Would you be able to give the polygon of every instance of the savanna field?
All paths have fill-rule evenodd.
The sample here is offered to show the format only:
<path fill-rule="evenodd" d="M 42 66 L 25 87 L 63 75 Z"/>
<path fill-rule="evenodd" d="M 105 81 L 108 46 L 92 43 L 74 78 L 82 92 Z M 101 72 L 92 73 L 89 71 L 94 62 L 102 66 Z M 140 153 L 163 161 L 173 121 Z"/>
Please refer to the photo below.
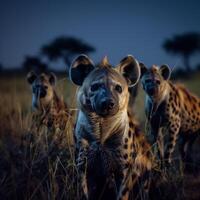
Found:
<path fill-rule="evenodd" d="M 44 129 L 40 129 L 36 137 L 31 129 L 31 89 L 26 80 L 26 74 L 18 76 L 1 76 L 0 81 L 0 171 L 0 199 L 70 199 L 68 200 L 80 199 L 79 185 L 76 176 L 77 173 L 74 161 L 74 155 L 73 148 L 68 145 L 60 147 L 54 146 L 50 144 L 48 136 L 48 131 Z M 175 153 L 174 159 L 176 164 L 167 175 L 162 171 L 159 181 L 155 184 L 155 188 L 152 188 L 152 199 L 177 199 L 196 200 L 200 199 L 200 178 L 199 174 L 200 156 L 200 140 L 198 139 L 194 145 L 193 166 L 191 172 L 184 174 L 179 161 L 179 154 Z M 77 88 L 63 75 L 58 77 L 56 88 L 57 94 L 66 101 L 70 109 L 74 114 L 76 111 L 76 92 Z M 140 87 L 136 101 L 135 112 L 143 130 L 148 134 L 148 129 L 144 114 L 144 93 Z M 175 81 L 182 83 L 192 92 L 200 97 L 200 73 L 196 73 L 192 77 Z M 66 130 L 66 134 L 69 134 L 70 130 Z M 72 128 L 69 125 L 66 129 Z M 160 169 L 156 169 L 158 173 Z"/>

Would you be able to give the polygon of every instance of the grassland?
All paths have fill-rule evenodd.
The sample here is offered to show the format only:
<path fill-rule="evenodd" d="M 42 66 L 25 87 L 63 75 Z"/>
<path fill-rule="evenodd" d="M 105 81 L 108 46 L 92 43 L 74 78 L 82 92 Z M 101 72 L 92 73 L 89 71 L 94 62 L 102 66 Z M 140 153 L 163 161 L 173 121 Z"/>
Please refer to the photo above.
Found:
<path fill-rule="evenodd" d="M 68 153 L 68 149 L 53 149 L 54 154 L 50 153 L 49 148 L 47 143 L 37 144 L 33 142 L 24 142 L 23 137 L 30 134 L 31 114 L 31 91 L 29 85 L 27 84 L 25 75 L 20 76 L 2 77 L 0 79 L 0 199 L 79 199 L 79 191 L 76 179 L 76 171 L 72 157 L 74 156 Z M 162 183 L 155 199 L 200 199 L 199 189 L 200 185 L 200 179 L 196 175 L 195 179 L 192 174 L 188 174 L 186 177 L 182 178 L 180 173 L 175 173 L 174 177 L 168 181 L 168 187 L 166 187 L 166 182 Z M 60 76 L 58 79 L 56 88 L 59 95 L 63 97 L 71 109 L 76 109 L 76 87 L 69 82 L 65 77 Z M 136 101 L 135 112 L 144 131 L 145 122 L 144 109 L 144 93 L 140 88 Z M 200 96 L 200 74 L 197 74 L 187 80 L 177 80 L 187 86 L 189 90 Z M 198 146 L 200 143 L 197 143 L 195 159 L 199 159 L 199 151 Z M 162 195 L 158 195 L 159 191 Z M 179 193 L 176 195 L 173 193 Z"/>

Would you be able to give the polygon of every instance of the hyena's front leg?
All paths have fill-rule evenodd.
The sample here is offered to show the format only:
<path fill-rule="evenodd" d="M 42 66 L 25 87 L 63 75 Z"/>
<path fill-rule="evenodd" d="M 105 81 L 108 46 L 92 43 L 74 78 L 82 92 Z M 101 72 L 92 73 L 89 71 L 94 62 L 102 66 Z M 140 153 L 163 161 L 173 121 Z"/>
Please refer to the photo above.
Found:
<path fill-rule="evenodd" d="M 84 196 L 87 200 L 88 198 L 88 192 L 87 179 L 86 175 L 87 165 L 87 147 L 86 147 L 82 145 L 82 146 L 79 147 L 77 159 L 77 164 L 78 176 L 81 184 L 81 188 L 84 194 Z"/>
<path fill-rule="evenodd" d="M 164 159 L 164 136 L 161 128 L 157 139 L 158 150 L 159 156 L 160 159 Z"/>
<path fill-rule="evenodd" d="M 120 188 L 118 195 L 118 200 L 128 200 L 129 198 L 130 191 L 131 191 L 134 185 L 138 179 L 138 175 L 137 174 L 133 172 L 133 166 L 127 162 L 128 163 L 125 163 L 123 171 L 123 178 Z"/>
<path fill-rule="evenodd" d="M 156 129 L 153 129 L 151 131 L 151 135 L 153 139 L 151 140 L 151 144 L 154 155 L 156 155 L 158 159 L 162 162 L 164 159 L 164 141 L 163 128 L 159 128 L 155 130 Z"/>
<path fill-rule="evenodd" d="M 180 120 L 181 119 L 177 118 L 173 120 L 172 121 L 169 126 L 169 139 L 166 149 L 165 156 L 166 162 L 167 164 L 171 164 L 172 160 L 172 155 L 174 151 L 178 136 L 180 128 Z"/>
<path fill-rule="evenodd" d="M 161 122 L 161 118 L 152 118 L 150 122 L 151 126 L 150 136 L 151 136 L 150 142 L 152 146 L 152 149 L 155 155 L 157 155 L 159 159 L 163 160 L 164 156 L 163 150 L 162 147 L 163 149 L 162 133 L 162 127 L 160 127 Z"/>
<path fill-rule="evenodd" d="M 126 136 L 123 141 L 124 141 L 123 145 L 123 149 L 121 153 L 122 170 L 123 176 L 119 190 L 118 195 L 118 200 L 128 200 L 130 192 L 138 179 L 138 176 L 136 172 L 135 174 L 133 163 L 133 157 L 135 157 L 134 152 L 135 151 L 134 146 L 131 139 L 130 141 Z"/>

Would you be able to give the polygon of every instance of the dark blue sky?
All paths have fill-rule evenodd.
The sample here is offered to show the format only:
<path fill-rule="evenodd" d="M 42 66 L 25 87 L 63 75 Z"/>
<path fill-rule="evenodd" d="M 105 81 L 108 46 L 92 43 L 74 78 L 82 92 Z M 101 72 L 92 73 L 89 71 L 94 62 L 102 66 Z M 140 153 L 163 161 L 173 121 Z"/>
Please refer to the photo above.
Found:
<path fill-rule="evenodd" d="M 128 54 L 132 54 L 141 61 L 149 65 L 154 64 L 168 63 L 169 65 L 181 64 L 181 57 L 174 57 L 169 55 L 163 50 L 161 46 L 164 40 L 176 34 L 192 31 L 196 31 L 200 32 L 200 1 L 196 0 L 170 0 L 162 1 L 148 0 L 144 1 L 112 0 L 108 1 L 104 0 L 99 1 L 91 0 L 79 0 L 75 1 L 63 0 L 0 0 L 0 62 L 5 66 L 19 66 L 23 61 L 25 55 L 37 55 L 41 46 L 47 43 L 56 37 L 62 35 L 75 36 L 95 46 L 97 50 L 95 53 L 91 54 L 91 58 L 97 61 L 107 54 L 112 64 L 117 64 L 121 58 Z"/>

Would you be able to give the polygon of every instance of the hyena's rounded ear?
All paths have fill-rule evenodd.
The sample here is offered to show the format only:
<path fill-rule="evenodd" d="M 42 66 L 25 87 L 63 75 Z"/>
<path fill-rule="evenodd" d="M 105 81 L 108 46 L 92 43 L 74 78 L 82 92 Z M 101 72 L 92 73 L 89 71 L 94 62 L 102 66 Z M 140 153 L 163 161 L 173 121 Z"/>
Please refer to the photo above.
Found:
<path fill-rule="evenodd" d="M 55 85 L 56 84 L 56 80 L 57 80 L 56 76 L 52 71 L 49 75 L 49 82 L 51 85 Z"/>
<path fill-rule="evenodd" d="M 134 56 L 129 55 L 128 56 L 121 60 L 120 65 L 119 63 L 119 68 L 121 73 L 125 78 L 127 81 L 129 87 L 131 87 L 135 86 L 138 82 L 140 78 L 140 69 L 138 61 L 133 57 Z"/>
<path fill-rule="evenodd" d="M 91 59 L 89 59 L 89 57 L 85 55 L 80 55 L 73 61 L 70 67 L 69 74 L 69 76 L 72 82 L 77 85 L 82 85 L 82 84 L 84 80 L 88 75 L 94 68 L 94 65 Z"/>
<path fill-rule="evenodd" d="M 142 77 L 148 70 L 144 63 L 139 63 L 140 68 L 141 72 L 140 78 L 142 78 Z"/>
<path fill-rule="evenodd" d="M 168 80 L 169 79 L 171 74 L 171 70 L 169 66 L 167 65 L 162 65 L 160 66 L 160 70 L 162 77 L 166 80 Z"/>
<path fill-rule="evenodd" d="M 32 84 L 35 80 L 37 78 L 37 74 L 36 76 L 35 72 L 32 71 L 28 73 L 27 76 L 27 82 L 30 84 Z"/>

